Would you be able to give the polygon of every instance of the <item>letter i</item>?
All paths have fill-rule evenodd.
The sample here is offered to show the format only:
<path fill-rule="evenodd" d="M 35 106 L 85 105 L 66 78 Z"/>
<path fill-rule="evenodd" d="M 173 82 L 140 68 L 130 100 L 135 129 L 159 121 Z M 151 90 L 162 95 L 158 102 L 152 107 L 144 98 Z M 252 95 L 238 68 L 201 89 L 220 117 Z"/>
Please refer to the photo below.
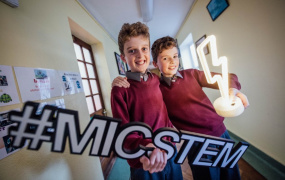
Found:
<path fill-rule="evenodd" d="M 110 154 L 110 150 L 114 140 L 114 136 L 117 129 L 119 123 L 117 122 L 111 122 L 109 126 L 105 141 L 103 149 L 101 155 L 104 156 L 108 156 Z"/>

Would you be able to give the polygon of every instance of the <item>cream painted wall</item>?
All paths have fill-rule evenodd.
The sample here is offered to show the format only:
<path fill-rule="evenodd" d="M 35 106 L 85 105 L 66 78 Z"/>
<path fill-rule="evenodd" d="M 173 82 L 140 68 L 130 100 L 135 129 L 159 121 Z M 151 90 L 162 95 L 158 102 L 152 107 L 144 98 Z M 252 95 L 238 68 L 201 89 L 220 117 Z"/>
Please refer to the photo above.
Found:
<path fill-rule="evenodd" d="M 104 99 L 105 104 L 109 117 L 111 114 L 110 99 L 111 83 L 112 79 L 118 75 L 115 64 L 114 51 L 118 51 L 118 46 L 97 23 L 81 6 L 76 0 L 51 0 L 47 1 L 25 0 L 26 1 L 19 1 L 19 8 L 12 8 L 1 2 L 0 3 L 0 64 L 3 65 L 52 69 L 79 72 L 72 41 L 71 32 L 91 44 L 93 49 Z M 88 156 L 91 146 L 89 144 L 82 155 L 71 155 L 68 144 L 66 145 L 65 153 L 51 153 L 51 143 L 44 143 L 39 151 L 34 151 L 23 149 L 16 153 L 1 160 L 0 165 L 0 179 L 64 179 L 68 180 L 73 179 L 104 179 L 101 168 L 99 157 Z M 83 93 L 50 99 L 64 98 L 67 109 L 72 109 L 78 111 L 80 121 L 81 133 L 89 121 L 89 115 L 85 98 Z M 7 111 L 16 108 L 21 108 L 23 104 L 1 107 L 0 111 Z"/>
<path fill-rule="evenodd" d="M 183 42 L 189 33 L 192 33 L 194 42 L 204 35 L 216 34 L 218 51 L 219 56 L 227 56 L 229 63 L 229 71 L 237 74 L 242 85 L 241 91 L 248 96 L 250 107 L 240 116 L 233 118 L 226 118 L 225 123 L 228 129 L 282 164 L 285 165 L 285 153 L 284 155 L 285 143 L 284 139 L 285 135 L 285 125 L 284 116 L 285 98 L 283 90 L 285 89 L 284 72 L 285 63 L 284 58 L 284 45 L 285 39 L 283 35 L 285 31 L 285 12 L 284 14 L 285 1 L 281 0 L 275 0 L 271 1 L 265 0 L 229 0 L 230 5 L 219 18 L 212 22 L 206 7 L 210 0 L 197 0 L 192 10 L 181 29 L 177 37 L 179 42 Z M 220 94 L 212 90 L 205 90 L 213 102 Z"/>

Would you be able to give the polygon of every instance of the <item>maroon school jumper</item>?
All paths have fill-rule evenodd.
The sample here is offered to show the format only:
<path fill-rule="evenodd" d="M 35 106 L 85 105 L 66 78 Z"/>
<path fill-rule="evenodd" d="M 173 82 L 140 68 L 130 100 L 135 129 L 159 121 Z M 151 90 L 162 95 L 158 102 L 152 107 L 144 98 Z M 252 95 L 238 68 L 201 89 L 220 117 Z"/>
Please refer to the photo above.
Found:
<path fill-rule="evenodd" d="M 128 81 L 131 87 L 127 88 L 113 87 L 111 94 L 111 102 L 113 117 L 117 118 L 122 120 L 122 125 L 134 121 L 139 122 L 143 122 L 147 124 L 151 127 L 153 131 L 163 127 L 173 127 L 173 126 L 169 119 L 167 112 L 166 107 L 163 101 L 163 97 L 159 88 L 160 81 L 158 76 L 149 72 L 145 75 L 145 79 L 140 79 L 140 73 L 135 73 L 127 72 Z M 153 141 L 150 139 L 144 139 L 140 134 L 134 133 L 129 135 L 124 142 L 124 148 L 128 149 L 133 150 L 139 146 L 139 144 L 146 145 Z M 140 163 L 139 158 L 132 160 L 128 160 L 129 165 L 134 168 L 142 168 L 142 164 Z"/>
<path fill-rule="evenodd" d="M 224 133 L 226 128 L 223 122 L 224 118 L 218 115 L 215 110 L 211 102 L 207 96 L 202 89 L 204 87 L 218 89 L 217 83 L 212 84 L 208 84 L 204 72 L 194 69 L 189 69 L 178 72 L 175 77 L 175 82 L 171 82 L 171 78 L 161 77 L 161 83 L 160 88 L 164 98 L 164 101 L 166 105 L 169 117 L 176 128 L 180 130 L 184 130 L 199 133 L 221 137 L 220 136 Z M 237 77 L 235 74 L 229 74 L 229 88 L 237 88 L 239 91 L 241 87 Z M 218 73 L 212 73 L 213 75 Z"/>

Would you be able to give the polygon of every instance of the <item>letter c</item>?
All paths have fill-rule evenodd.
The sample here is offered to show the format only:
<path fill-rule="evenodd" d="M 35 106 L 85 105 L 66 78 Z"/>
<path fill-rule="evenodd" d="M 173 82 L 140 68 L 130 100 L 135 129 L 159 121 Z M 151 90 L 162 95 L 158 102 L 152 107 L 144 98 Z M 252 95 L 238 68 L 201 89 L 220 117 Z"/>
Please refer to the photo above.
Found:
<path fill-rule="evenodd" d="M 138 147 L 137 149 L 129 151 L 128 153 L 126 152 L 125 151 L 123 147 L 123 143 L 126 137 L 132 132 L 139 132 L 143 133 L 145 139 L 146 138 L 150 138 L 152 137 L 152 133 L 150 128 L 144 124 L 142 124 L 135 122 L 137 123 L 129 123 L 127 127 L 126 127 L 121 131 L 117 137 L 115 144 L 115 150 L 118 156 L 125 159 L 134 159 L 142 156 L 145 152 L 145 150 L 141 149 Z"/>

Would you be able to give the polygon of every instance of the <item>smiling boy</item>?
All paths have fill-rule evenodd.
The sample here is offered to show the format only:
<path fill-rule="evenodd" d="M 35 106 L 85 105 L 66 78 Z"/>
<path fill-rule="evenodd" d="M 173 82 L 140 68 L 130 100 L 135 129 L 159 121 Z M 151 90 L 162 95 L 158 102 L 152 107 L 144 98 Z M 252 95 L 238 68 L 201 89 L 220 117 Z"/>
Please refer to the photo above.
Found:
<path fill-rule="evenodd" d="M 202 89 L 204 87 L 218 89 L 217 83 L 213 84 L 208 84 L 204 72 L 196 69 L 189 69 L 178 72 L 179 62 L 177 44 L 176 40 L 168 36 L 159 39 L 155 41 L 152 47 L 152 53 L 154 66 L 159 68 L 160 72 L 162 73 L 160 89 L 161 89 L 168 112 L 170 118 L 175 127 L 180 130 L 184 130 L 220 137 L 230 139 L 229 135 L 223 122 L 224 118 L 218 115 L 209 99 Z M 188 154 L 188 161 L 191 168 L 194 179 L 240 179 L 239 170 L 237 164 L 233 169 L 193 166 L 191 163 L 195 150 Z M 245 107 L 249 106 L 247 97 L 239 91 L 241 87 L 239 82 L 237 76 L 233 74 L 229 74 L 230 96 L 236 96 L 241 99 Z M 211 160 L 212 160 L 212 157 L 205 157 Z M 212 73 L 213 75 L 217 73 Z M 214 148 L 219 148 L 215 146 Z"/>
<path fill-rule="evenodd" d="M 119 48 L 121 55 L 121 59 L 128 64 L 131 70 L 126 73 L 128 79 L 128 83 L 132 86 L 129 88 L 113 87 L 111 94 L 111 102 L 113 117 L 121 119 L 123 124 L 131 122 L 143 122 L 149 125 L 153 131 L 163 127 L 173 127 L 173 126 L 169 119 L 166 107 L 163 101 L 163 97 L 159 88 L 159 77 L 147 70 L 147 68 L 150 62 L 150 44 L 148 27 L 140 22 L 132 24 L 125 23 L 122 27 L 118 39 Z M 141 145 L 155 148 L 151 154 L 149 159 L 144 156 L 139 159 L 127 160 L 131 168 L 131 179 L 155 179 L 159 180 L 168 179 L 182 179 L 182 174 L 180 165 L 174 163 L 174 157 L 167 161 L 166 153 L 153 145 L 151 139 L 144 139 L 140 133 L 133 133 L 125 139 L 124 148 L 127 150 L 134 150 Z"/>

